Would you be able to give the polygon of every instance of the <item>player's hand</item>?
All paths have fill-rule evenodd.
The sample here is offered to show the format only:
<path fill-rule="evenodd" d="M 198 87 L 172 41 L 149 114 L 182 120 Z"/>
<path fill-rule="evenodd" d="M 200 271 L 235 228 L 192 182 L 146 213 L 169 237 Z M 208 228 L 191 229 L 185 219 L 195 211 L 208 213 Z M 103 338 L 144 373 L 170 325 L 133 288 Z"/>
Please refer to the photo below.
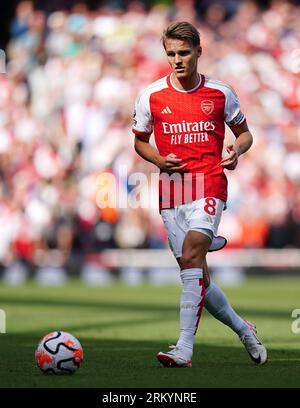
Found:
<path fill-rule="evenodd" d="M 175 154 L 171 153 L 169 155 L 165 156 L 161 156 L 161 158 L 158 164 L 158 166 L 162 171 L 167 172 L 176 172 L 181 170 L 188 164 L 180 164 L 182 163 L 182 159 L 178 158 Z"/>
<path fill-rule="evenodd" d="M 237 148 L 233 145 L 228 145 L 226 148 L 227 152 L 229 155 L 229 156 L 223 159 L 220 164 L 221 164 L 221 166 L 229 170 L 234 170 L 236 167 L 238 163 L 238 158 L 239 156 Z"/>

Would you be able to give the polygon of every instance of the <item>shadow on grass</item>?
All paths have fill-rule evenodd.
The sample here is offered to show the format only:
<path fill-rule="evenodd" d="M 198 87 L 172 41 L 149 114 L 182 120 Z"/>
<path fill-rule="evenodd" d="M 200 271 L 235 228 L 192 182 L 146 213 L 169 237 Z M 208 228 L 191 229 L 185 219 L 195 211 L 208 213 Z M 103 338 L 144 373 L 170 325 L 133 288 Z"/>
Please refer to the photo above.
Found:
<path fill-rule="evenodd" d="M 53 307 L 57 308 L 62 307 L 99 309 L 104 310 L 115 311 L 119 310 L 123 311 L 146 312 L 160 312 L 158 313 L 172 312 L 177 313 L 179 306 L 169 305 L 154 303 L 147 304 L 139 302 L 132 303 L 124 302 L 114 302 L 100 301 L 88 301 L 80 299 L 77 301 L 66 299 L 49 298 L 45 299 L 44 297 L 36 298 L 32 299 L 19 297 L 15 297 L 1 294 L 0 308 L 5 309 L 5 305 L 35 306 L 46 307 Z M 271 318 L 278 318 L 283 319 L 290 318 L 291 313 L 290 309 L 282 310 L 284 309 L 274 309 L 250 308 L 236 307 L 235 310 L 240 316 Z"/>
<path fill-rule="evenodd" d="M 299 387 L 300 383 L 300 354 L 296 351 L 281 349 L 269 349 L 269 363 L 264 366 L 254 366 L 241 344 L 236 347 L 205 344 L 195 346 L 192 369 L 178 370 L 161 368 L 156 360 L 156 352 L 166 349 L 166 342 L 154 341 L 93 340 L 81 336 L 80 340 L 84 350 L 84 364 L 74 376 L 45 376 L 35 367 L 34 356 L 36 341 L 39 335 L 37 332 L 24 334 L 4 335 L 0 337 L 1 351 L 0 380 L 0 387 L 14 387 L 18 388 L 39 387 L 88 387 L 103 388 L 107 387 L 120 388 L 158 387 L 173 388 L 186 387 L 190 388 L 215 387 L 233 388 L 240 387 L 274 387 L 278 388 Z"/>

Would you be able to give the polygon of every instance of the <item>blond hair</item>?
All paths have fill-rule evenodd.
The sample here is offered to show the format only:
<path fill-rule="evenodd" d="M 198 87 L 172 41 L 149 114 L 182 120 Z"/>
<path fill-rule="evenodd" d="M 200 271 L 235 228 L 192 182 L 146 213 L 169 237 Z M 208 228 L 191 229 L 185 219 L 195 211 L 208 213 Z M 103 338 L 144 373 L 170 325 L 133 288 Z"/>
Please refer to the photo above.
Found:
<path fill-rule="evenodd" d="M 163 32 L 161 40 L 165 48 L 165 40 L 168 39 L 176 39 L 186 41 L 192 46 L 196 48 L 196 47 L 200 46 L 200 36 L 198 31 L 193 25 L 189 23 L 184 21 L 185 22 L 176 22 L 169 25 Z"/>

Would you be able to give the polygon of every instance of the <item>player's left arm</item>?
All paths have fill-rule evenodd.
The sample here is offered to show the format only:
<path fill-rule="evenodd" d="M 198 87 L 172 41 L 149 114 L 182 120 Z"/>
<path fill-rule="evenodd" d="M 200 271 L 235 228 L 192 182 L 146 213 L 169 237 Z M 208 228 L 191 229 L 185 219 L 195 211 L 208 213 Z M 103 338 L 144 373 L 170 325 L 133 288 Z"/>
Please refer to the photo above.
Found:
<path fill-rule="evenodd" d="M 236 140 L 234 144 L 226 147 L 227 152 L 229 155 L 221 161 L 221 166 L 229 170 L 234 170 L 238 164 L 238 160 L 239 156 L 248 151 L 251 146 L 253 142 L 253 137 L 251 133 L 248 128 L 246 120 L 244 120 L 241 124 L 230 126 L 231 131 L 235 134 Z"/>

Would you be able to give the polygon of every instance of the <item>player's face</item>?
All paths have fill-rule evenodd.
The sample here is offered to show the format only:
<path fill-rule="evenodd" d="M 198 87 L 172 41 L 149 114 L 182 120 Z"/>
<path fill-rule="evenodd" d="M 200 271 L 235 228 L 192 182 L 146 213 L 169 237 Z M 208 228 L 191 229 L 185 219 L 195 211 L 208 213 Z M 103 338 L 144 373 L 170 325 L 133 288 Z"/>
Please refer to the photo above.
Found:
<path fill-rule="evenodd" d="M 165 48 L 168 60 L 174 74 L 178 79 L 185 79 L 191 76 L 197 72 L 197 65 L 198 59 L 201 54 L 201 47 L 194 47 L 186 41 L 177 39 L 165 39 Z"/>

